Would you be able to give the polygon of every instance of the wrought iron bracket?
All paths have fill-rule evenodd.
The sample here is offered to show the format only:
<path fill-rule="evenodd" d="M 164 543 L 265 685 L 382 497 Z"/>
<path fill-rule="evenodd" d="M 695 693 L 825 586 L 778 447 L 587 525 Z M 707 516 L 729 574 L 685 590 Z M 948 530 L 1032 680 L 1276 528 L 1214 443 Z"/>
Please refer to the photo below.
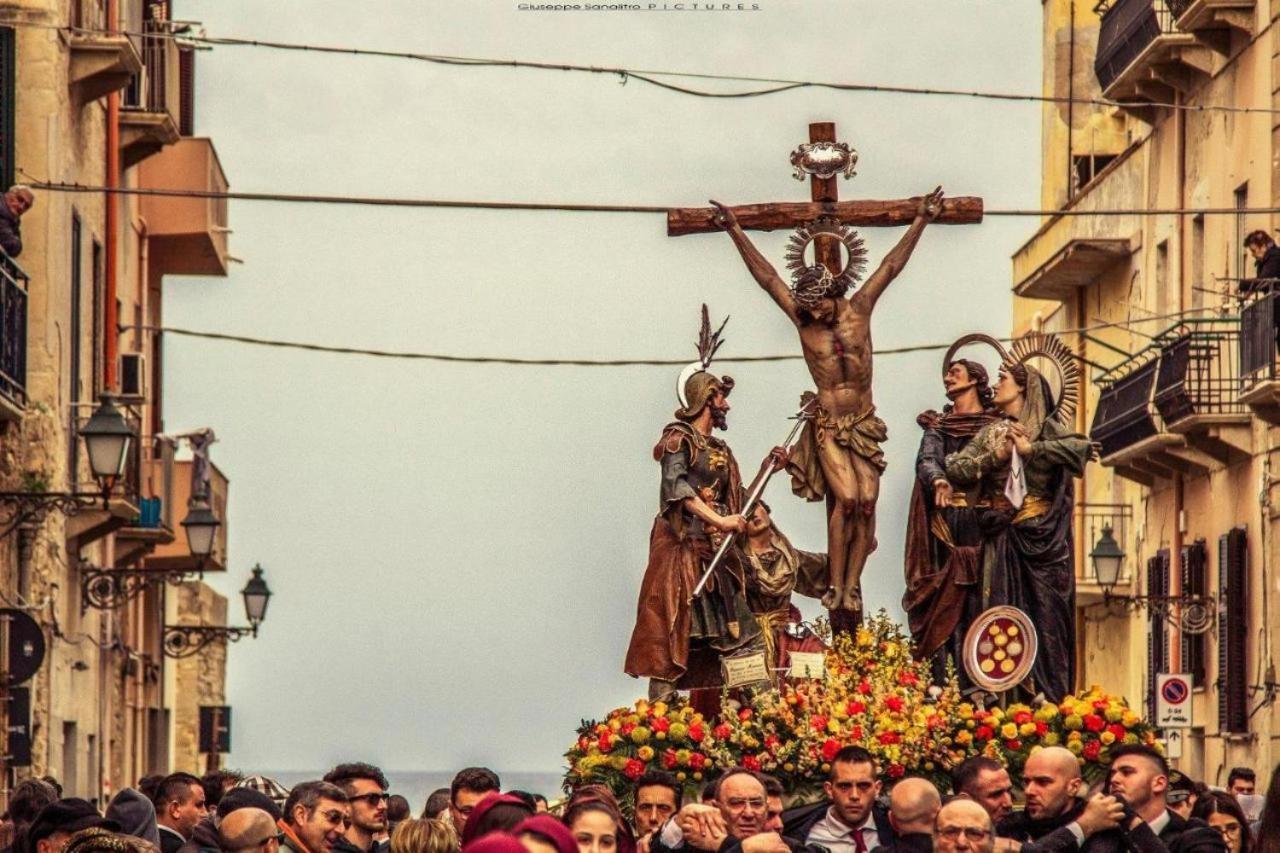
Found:
<path fill-rule="evenodd" d="M 257 627 L 227 626 L 166 625 L 164 629 L 163 648 L 165 656 L 176 658 L 188 657 L 196 654 L 214 642 L 236 642 L 246 637 L 256 637 Z"/>
<path fill-rule="evenodd" d="M 141 569 L 105 569 L 84 565 L 81 568 L 81 613 L 85 612 L 90 606 L 96 609 L 115 609 L 137 596 L 150 585 L 159 582 L 166 582 L 175 585 L 197 578 L 201 573 L 178 571 L 153 571 Z"/>
<path fill-rule="evenodd" d="M 28 524 L 41 525 L 52 511 L 56 511 L 68 517 L 76 515 L 83 510 L 92 508 L 100 502 L 103 510 L 108 510 L 110 493 L 52 492 L 23 491 L 19 492 L 0 492 L 0 506 L 4 514 L 3 529 L 0 533 L 0 539 L 5 538 L 20 526 Z"/>
<path fill-rule="evenodd" d="M 1182 632 L 1194 635 L 1204 634 L 1211 629 L 1216 622 L 1218 606 L 1215 596 L 1163 596 L 1141 595 L 1118 595 L 1105 588 L 1103 594 L 1103 605 L 1109 609 L 1113 603 L 1122 605 L 1125 613 L 1133 613 L 1145 609 L 1155 618 L 1162 619 Z"/>

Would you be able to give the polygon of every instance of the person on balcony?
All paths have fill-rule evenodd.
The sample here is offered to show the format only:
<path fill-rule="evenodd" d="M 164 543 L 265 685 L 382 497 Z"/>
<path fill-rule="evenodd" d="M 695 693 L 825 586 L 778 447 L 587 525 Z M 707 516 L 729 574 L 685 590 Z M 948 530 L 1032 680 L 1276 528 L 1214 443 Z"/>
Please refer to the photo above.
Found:
<path fill-rule="evenodd" d="M 20 231 L 20 219 L 34 205 L 34 195 L 28 186 L 14 185 L 4 195 L 4 204 L 0 205 L 0 246 L 10 258 L 16 258 L 21 254 L 22 246 Z"/>
<path fill-rule="evenodd" d="M 1247 235 L 1244 241 L 1244 246 L 1254 258 L 1256 277 L 1249 279 L 1241 279 L 1237 287 L 1242 295 L 1253 293 L 1266 293 L 1276 289 L 1280 282 L 1280 249 L 1265 230 L 1255 230 Z"/>

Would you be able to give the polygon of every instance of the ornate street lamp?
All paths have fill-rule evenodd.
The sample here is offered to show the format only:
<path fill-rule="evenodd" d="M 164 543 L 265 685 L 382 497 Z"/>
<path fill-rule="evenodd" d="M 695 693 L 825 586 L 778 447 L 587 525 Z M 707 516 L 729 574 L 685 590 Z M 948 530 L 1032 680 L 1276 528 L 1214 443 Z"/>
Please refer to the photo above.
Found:
<path fill-rule="evenodd" d="M 69 517 L 100 502 L 103 510 L 109 510 L 111 492 L 124 471 L 130 445 L 136 436 L 109 393 L 103 393 L 96 411 L 78 431 L 85 442 L 92 474 L 100 489 L 98 493 L 55 491 L 32 489 L 15 492 L 0 492 L 0 505 L 8 510 L 4 522 L 7 526 L 0 533 L 1 540 L 23 525 L 42 523 L 50 511 L 56 510 Z"/>
<path fill-rule="evenodd" d="M 244 602 L 247 617 L 256 637 L 257 626 L 264 621 L 270 598 L 272 594 L 263 577 L 263 571 L 260 564 L 256 564 L 252 571 L 252 576 L 241 592 Z"/>
<path fill-rule="evenodd" d="M 262 576 L 264 570 L 258 565 L 254 566 L 253 575 L 242 590 L 246 613 L 250 626 L 244 626 L 165 625 L 163 639 L 164 654 L 170 657 L 181 658 L 195 655 L 212 643 L 218 641 L 236 642 L 246 637 L 256 637 L 259 625 L 265 618 L 268 603 L 272 594 Z"/>
<path fill-rule="evenodd" d="M 89 420 L 79 431 L 84 439 L 88 453 L 90 467 L 103 492 L 104 508 L 112 487 L 117 479 L 122 475 L 129 446 L 134 434 L 121 413 L 115 406 L 111 394 L 105 393 L 100 396 L 100 404 Z"/>
<path fill-rule="evenodd" d="M 200 565 L 213 553 L 215 535 L 221 523 L 203 497 L 198 496 L 190 500 L 188 513 L 181 523 L 186 535 L 190 553 L 197 558 Z"/>
<path fill-rule="evenodd" d="M 1096 578 L 1100 585 L 1107 588 L 1112 588 L 1117 584 L 1125 554 L 1113 536 L 1113 528 L 1108 524 L 1103 524 L 1101 531 L 1101 535 L 1090 554 Z"/>

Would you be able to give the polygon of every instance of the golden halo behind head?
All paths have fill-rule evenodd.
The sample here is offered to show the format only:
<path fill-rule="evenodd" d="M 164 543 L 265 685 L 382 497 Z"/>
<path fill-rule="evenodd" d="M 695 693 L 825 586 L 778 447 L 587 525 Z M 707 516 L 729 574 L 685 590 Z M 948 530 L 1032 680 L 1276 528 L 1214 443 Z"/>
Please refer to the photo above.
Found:
<path fill-rule="evenodd" d="M 1007 362 L 1025 365 L 1033 361 L 1040 363 L 1029 365 L 1038 369 L 1040 364 L 1048 363 L 1053 366 L 1057 381 L 1057 387 L 1053 388 L 1055 406 L 1049 417 L 1064 425 L 1070 425 L 1078 404 L 1079 369 L 1074 352 L 1055 335 L 1041 332 L 1031 332 L 1012 342 Z M 1053 387 L 1053 377 L 1046 375 L 1047 379 Z"/>
<path fill-rule="evenodd" d="M 1011 355 L 997 339 L 984 333 L 971 333 L 963 336 L 955 341 L 948 349 L 942 362 L 941 372 L 944 378 L 951 364 L 959 350 L 966 346 L 976 343 L 985 343 L 997 352 L 1002 364 L 1011 360 Z"/>

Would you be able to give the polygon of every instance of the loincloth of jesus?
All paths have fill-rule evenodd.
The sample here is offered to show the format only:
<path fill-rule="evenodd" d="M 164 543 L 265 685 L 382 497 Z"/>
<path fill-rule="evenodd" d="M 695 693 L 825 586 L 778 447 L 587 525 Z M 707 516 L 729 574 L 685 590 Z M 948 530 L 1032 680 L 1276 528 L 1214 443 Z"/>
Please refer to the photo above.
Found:
<path fill-rule="evenodd" d="M 874 406 L 863 413 L 833 416 L 819 404 L 813 403 L 813 417 L 806 422 L 798 442 L 793 449 L 786 467 L 792 478 L 792 492 L 810 502 L 825 499 L 828 489 L 819 458 L 819 447 L 829 434 L 837 444 L 867 461 L 881 474 L 887 468 L 881 443 L 887 439 L 887 424 L 876 415 Z M 807 391 L 801 398 L 802 406 L 816 395 Z"/>

